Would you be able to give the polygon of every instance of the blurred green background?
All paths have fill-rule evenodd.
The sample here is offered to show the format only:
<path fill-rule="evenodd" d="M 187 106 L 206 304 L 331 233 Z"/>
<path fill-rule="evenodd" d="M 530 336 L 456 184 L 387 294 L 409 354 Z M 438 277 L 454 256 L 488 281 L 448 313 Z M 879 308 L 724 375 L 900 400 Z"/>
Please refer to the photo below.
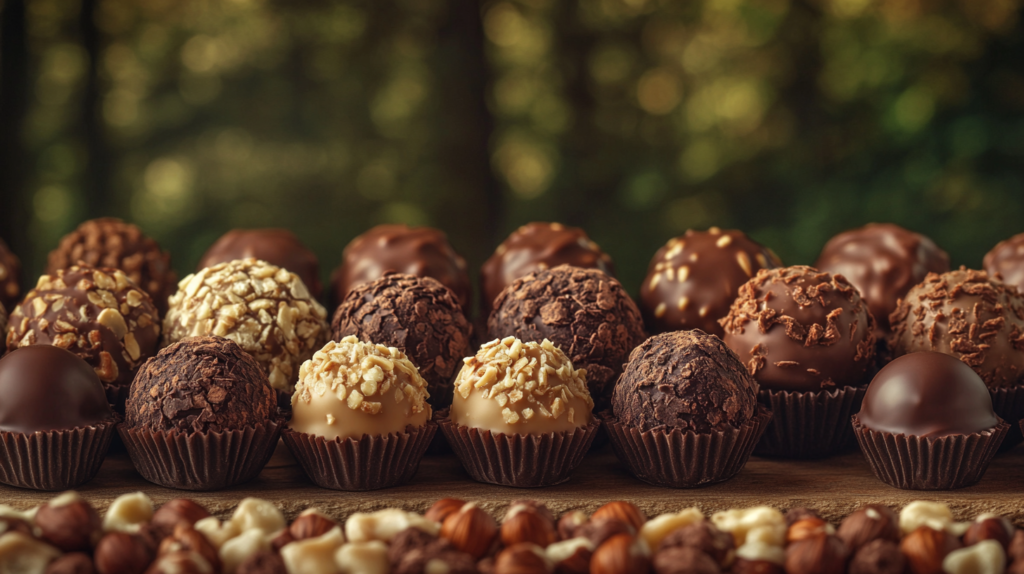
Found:
<path fill-rule="evenodd" d="M 871 221 L 892 221 L 932 236 L 960 264 L 975 266 L 994 243 L 1024 230 L 1024 27 L 1020 0 L 210 0 L 0 0 L 0 234 L 23 259 L 30 284 L 59 238 L 84 219 L 111 214 L 135 222 L 168 249 L 178 270 L 187 274 L 214 238 L 234 227 L 282 226 L 293 229 L 319 255 L 325 280 L 348 240 L 378 222 L 403 222 L 441 227 L 475 270 L 507 233 L 528 220 L 556 220 L 583 227 L 614 258 L 623 282 L 634 294 L 655 249 L 689 227 L 735 226 L 775 249 L 786 263 L 811 263 L 831 234 Z"/>

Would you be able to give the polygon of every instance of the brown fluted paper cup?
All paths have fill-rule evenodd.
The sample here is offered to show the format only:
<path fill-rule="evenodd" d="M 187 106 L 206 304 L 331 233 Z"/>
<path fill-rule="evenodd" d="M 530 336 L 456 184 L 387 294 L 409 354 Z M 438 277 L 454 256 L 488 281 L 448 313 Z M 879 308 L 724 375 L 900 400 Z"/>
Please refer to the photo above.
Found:
<path fill-rule="evenodd" d="M 30 433 L 0 431 L 0 482 L 13 486 L 48 491 L 66 490 L 86 483 L 95 477 L 107 452 L 118 421 L 111 421 L 91 426 L 65 430 L 45 431 Z"/>
<path fill-rule="evenodd" d="M 866 387 L 848 386 L 826 391 L 798 392 L 760 390 L 758 401 L 773 413 L 773 418 L 753 453 L 760 456 L 792 458 L 819 458 L 855 449 L 857 443 L 852 429 L 848 423 L 850 417 L 859 411 L 866 391 Z"/>
<path fill-rule="evenodd" d="M 1000 448 L 1001 451 L 1008 450 L 1024 441 L 1024 435 L 1019 424 L 1024 417 L 1024 386 L 989 388 L 995 414 L 1009 424 L 1010 428 Z"/>

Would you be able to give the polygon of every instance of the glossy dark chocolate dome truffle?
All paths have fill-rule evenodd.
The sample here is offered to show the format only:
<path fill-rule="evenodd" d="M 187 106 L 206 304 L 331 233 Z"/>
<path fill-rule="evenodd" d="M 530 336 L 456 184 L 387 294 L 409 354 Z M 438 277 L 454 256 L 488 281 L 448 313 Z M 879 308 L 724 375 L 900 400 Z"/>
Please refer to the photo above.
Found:
<path fill-rule="evenodd" d="M 615 385 L 612 397 L 613 410 L 620 423 L 644 432 L 655 429 L 690 431 L 698 433 L 708 433 L 739 428 L 754 416 L 757 406 L 758 385 L 735 354 L 717 337 L 698 330 L 669 332 L 651 337 L 633 350 L 623 373 Z"/>
<path fill-rule="evenodd" d="M 1005 283 L 1014 287 L 1020 292 L 1024 294 L 1024 232 L 999 243 L 984 256 L 984 269 L 991 274 L 999 274 Z"/>
<path fill-rule="evenodd" d="M 269 229 L 238 229 L 230 231 L 221 237 L 205 252 L 197 266 L 197 270 L 230 261 L 249 258 L 255 258 L 285 269 L 299 276 L 315 299 L 319 298 L 322 292 L 318 261 L 314 253 L 299 240 L 290 230 L 271 228 Z"/>
<path fill-rule="evenodd" d="M 875 431 L 926 437 L 972 434 L 995 427 L 999 421 L 993 410 L 991 396 L 984 382 L 968 365 L 948 354 L 924 351 L 912 353 L 899 357 L 880 370 L 868 387 L 858 418 L 861 424 Z"/>
<path fill-rule="evenodd" d="M 0 430 L 25 433 L 85 427 L 113 420 L 114 414 L 98 377 L 90 365 L 69 351 L 49 345 L 36 345 L 13 350 L 0 361 Z"/>
<path fill-rule="evenodd" d="M 836 275 L 841 274 L 859 291 L 862 298 L 867 301 L 880 333 L 887 332 L 890 328 L 888 317 L 895 309 L 899 300 L 915 285 L 921 282 L 929 272 L 942 273 L 949 270 L 949 255 L 937 246 L 930 238 L 889 223 L 873 223 L 860 228 L 847 231 L 835 236 L 825 245 L 815 265 L 817 269 Z"/>

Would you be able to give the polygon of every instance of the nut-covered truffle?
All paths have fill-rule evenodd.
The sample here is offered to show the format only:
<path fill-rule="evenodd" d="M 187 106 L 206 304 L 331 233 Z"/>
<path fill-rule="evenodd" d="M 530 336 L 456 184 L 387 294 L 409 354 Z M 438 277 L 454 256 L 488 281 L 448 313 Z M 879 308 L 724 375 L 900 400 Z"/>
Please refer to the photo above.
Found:
<path fill-rule="evenodd" d="M 725 330 L 725 343 L 734 350 L 764 389 L 802 392 L 826 390 L 852 385 L 858 386 L 866 383 L 865 377 L 874 360 L 876 345 L 874 320 L 856 289 L 843 278 L 804 265 L 762 271 L 741 287 L 728 316 L 720 321 Z"/>
<path fill-rule="evenodd" d="M 999 243 L 986 254 L 983 261 L 984 270 L 993 275 L 998 274 L 1005 283 L 1016 288 L 1019 292 L 1024 293 L 1024 232 Z"/>
<path fill-rule="evenodd" d="M 408 425 L 423 426 L 432 415 L 425 382 L 407 356 L 396 348 L 360 342 L 355 336 L 348 336 L 337 342 L 331 341 L 300 368 L 299 380 L 292 398 L 292 418 L 289 427 L 297 431 L 320 436 L 328 440 L 339 438 L 359 438 L 365 435 L 384 435 L 402 432 Z"/>
<path fill-rule="evenodd" d="M 700 433 L 723 431 L 739 428 L 754 416 L 757 406 L 758 385 L 734 353 L 718 337 L 694 330 L 669 332 L 651 337 L 633 351 L 622 375 L 614 388 L 612 399 L 614 414 L 622 424 L 644 432 L 655 429 L 689 431 Z"/>
<path fill-rule="evenodd" d="M 466 358 L 464 366 L 454 384 L 455 390 L 450 416 L 452 421 L 463 426 L 507 434 L 541 434 L 570 431 L 590 423 L 593 404 L 587 388 L 585 369 L 575 369 L 567 356 L 548 340 L 524 343 L 513 336 L 484 344 L 474 357 Z"/>
<path fill-rule="evenodd" d="M 263 367 L 273 388 L 280 391 L 292 392 L 300 365 L 327 341 L 326 310 L 312 298 L 304 283 L 292 272 L 265 262 L 250 258 L 214 265 L 188 276 L 179 283 L 179 291 L 170 298 L 170 308 L 164 322 L 164 344 L 170 344 L 187 337 L 207 335 L 229 338 L 255 357 Z"/>
<path fill-rule="evenodd" d="M 639 304 L 648 328 L 653 333 L 679 330 L 700 329 L 710 334 L 721 336 L 725 333 L 717 321 L 727 315 L 740 286 L 750 279 L 761 269 L 781 266 L 781 262 L 771 250 L 749 239 L 743 232 L 712 227 L 707 231 L 688 230 L 684 235 L 672 239 L 656 253 L 648 268 L 647 274 L 641 286 Z"/>
<path fill-rule="evenodd" d="M 241 429 L 266 423 L 276 418 L 277 408 L 276 398 L 259 363 L 234 342 L 226 338 L 205 336 L 185 339 L 170 345 L 144 364 L 132 386 L 126 408 L 126 426 L 135 429 L 146 429 L 151 431 L 218 432 Z"/>
<path fill-rule="evenodd" d="M 955 356 L 975 370 L 989 387 L 1001 387 L 1019 384 L 1024 374 L 1024 296 L 1001 282 L 991 279 L 986 272 L 962 268 L 943 274 L 929 274 L 924 281 L 910 290 L 890 317 L 893 330 L 891 345 L 895 356 L 921 351 L 935 351 Z"/>
<path fill-rule="evenodd" d="M 351 334 L 362 341 L 394 347 L 405 353 L 418 368 L 421 376 L 427 381 L 432 403 L 436 408 L 442 408 L 451 402 L 451 381 L 465 356 L 470 354 L 471 326 L 453 292 L 434 278 L 392 273 L 387 273 L 381 278 L 354 288 L 335 312 L 332 323 L 332 338 L 338 341 Z"/>
<path fill-rule="evenodd" d="M 51 275 L 80 261 L 98 267 L 107 267 L 120 269 L 137 285 L 149 294 L 162 315 L 166 312 L 168 305 L 167 297 L 174 291 L 177 276 L 170 263 L 170 254 L 162 251 L 156 241 L 142 233 L 138 227 L 114 218 L 102 218 L 83 222 L 78 228 L 62 238 L 57 248 L 49 253 L 46 272 Z"/>
<path fill-rule="evenodd" d="M 20 260 L 8 247 L 4 241 L 0 238 L 0 305 L 9 309 L 14 307 L 20 299 L 20 291 L 21 265 Z"/>
<path fill-rule="evenodd" d="M 253 258 L 264 261 L 287 270 L 298 275 L 315 299 L 319 299 L 322 289 L 319 272 L 319 264 L 315 254 L 289 230 L 285 229 L 271 228 L 267 229 L 235 229 L 223 235 L 205 252 L 197 266 L 197 271 L 214 265 L 240 259 Z"/>
<path fill-rule="evenodd" d="M 595 269 L 584 269 L 563 265 L 552 269 L 532 273 L 516 280 L 494 300 L 495 307 L 488 321 L 488 337 L 499 340 L 512 335 L 526 342 L 538 342 L 548 339 L 568 356 L 576 368 L 585 369 L 590 393 L 599 411 L 609 404 L 612 387 L 631 351 L 645 339 L 640 312 L 618 281 Z"/>

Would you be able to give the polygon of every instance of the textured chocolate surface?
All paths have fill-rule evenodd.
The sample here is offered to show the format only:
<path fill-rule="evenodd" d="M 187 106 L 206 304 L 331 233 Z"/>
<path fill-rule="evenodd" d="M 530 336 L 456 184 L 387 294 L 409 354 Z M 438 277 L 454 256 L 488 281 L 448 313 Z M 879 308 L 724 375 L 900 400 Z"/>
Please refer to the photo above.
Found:
<path fill-rule="evenodd" d="M 319 298 L 322 292 L 322 286 L 319 274 L 319 264 L 315 254 L 298 239 L 290 230 L 272 228 L 268 229 L 238 229 L 230 231 L 221 237 L 205 252 L 197 266 L 197 271 L 217 264 L 239 259 L 254 258 L 288 270 L 297 275 L 303 281 L 314 298 Z"/>
<path fill-rule="evenodd" d="M 717 337 L 698 330 L 669 332 L 653 336 L 634 349 L 622 375 L 615 385 L 612 397 L 613 410 L 620 423 L 643 432 L 656 429 L 690 431 L 697 433 L 725 431 L 740 427 L 754 416 L 757 406 L 758 385 L 735 354 Z"/>
<path fill-rule="evenodd" d="M 61 240 L 57 248 L 48 255 L 47 274 L 53 275 L 57 270 L 67 268 L 81 261 L 97 267 L 119 268 L 137 285 L 150 295 L 161 315 L 165 313 L 168 305 L 167 298 L 176 289 L 177 276 L 170 263 L 170 254 L 162 251 L 156 241 L 143 234 L 138 227 L 114 218 L 102 218 L 84 222 Z"/>
<path fill-rule="evenodd" d="M 999 274 L 1004 282 L 1016 288 L 1019 292 L 1024 293 L 1024 232 L 999 243 L 985 255 L 983 263 L 984 269 L 992 275 Z"/>
<path fill-rule="evenodd" d="M 4 241 L 0 238 L 0 302 L 6 309 L 12 309 L 20 299 L 20 290 L 21 264 L 19 259 L 8 247 Z"/>
<path fill-rule="evenodd" d="M 940 273 L 949 271 L 949 258 L 947 253 L 941 249 L 929 238 L 896 225 L 885 223 L 881 224 L 873 223 L 860 228 L 840 233 L 828 241 L 818 258 L 815 268 L 835 275 L 841 274 L 859 291 L 862 298 L 867 301 L 869 309 L 875 319 L 879 337 L 890 330 L 888 317 L 895 309 L 899 300 L 915 285 L 921 282 L 929 272 Z"/>
<path fill-rule="evenodd" d="M 707 333 L 721 336 L 725 333 L 717 321 L 727 315 L 740 287 L 761 269 L 781 266 L 781 262 L 772 251 L 749 239 L 742 231 L 712 228 L 707 231 L 688 230 L 684 235 L 672 239 L 655 254 L 641 287 L 639 305 L 648 330 L 654 333 L 686 329 L 701 329 Z"/>
<path fill-rule="evenodd" d="M 893 328 L 890 345 L 895 356 L 920 351 L 935 351 L 953 355 L 974 369 L 989 387 L 1013 386 L 1021 383 L 1024 376 L 1024 296 L 1001 282 L 990 279 L 986 272 L 962 268 L 943 274 L 929 274 L 923 282 L 911 289 L 890 317 Z"/>
<path fill-rule="evenodd" d="M 866 384 L 866 375 L 874 360 L 876 343 L 874 320 L 856 289 L 844 279 L 806 266 L 793 266 L 761 271 L 741 288 L 728 316 L 721 321 L 726 334 L 724 340 L 738 355 L 764 389 L 803 392 Z"/>
<path fill-rule="evenodd" d="M 216 432 L 241 429 L 268 422 L 277 416 L 277 401 L 260 364 L 233 341 L 219 337 L 204 336 L 185 339 L 165 348 L 144 364 L 132 386 L 126 409 L 126 424 L 133 429 L 145 429 L 153 431 Z"/>
<path fill-rule="evenodd" d="M 452 290 L 462 307 L 468 311 L 471 297 L 471 288 L 465 261 L 451 246 L 444 232 L 430 227 L 419 227 L 411 228 L 405 225 L 378 225 L 352 240 L 344 249 L 342 265 L 334 271 L 331 280 L 334 305 L 340 305 L 355 287 L 380 279 L 386 272 L 394 272 L 422 277 L 431 277 Z"/>
<path fill-rule="evenodd" d="M 995 427 L 999 421 L 993 411 L 990 393 L 978 374 L 961 361 L 947 354 L 926 351 L 912 353 L 899 357 L 880 370 L 868 387 L 858 418 L 863 425 L 876 431 L 927 437 L 938 437 L 975 433 Z"/>
<path fill-rule="evenodd" d="M 471 327 L 452 291 L 433 278 L 394 273 L 389 273 L 381 278 L 355 288 L 335 312 L 332 322 L 332 338 L 337 341 L 351 334 L 363 341 L 397 348 L 405 353 L 418 368 L 421 376 L 427 381 L 431 404 L 438 409 L 450 404 L 452 395 L 452 379 L 462 366 L 462 359 L 472 354 L 470 349 Z"/>
<path fill-rule="evenodd" d="M 507 287 L 517 279 L 534 272 L 545 270 L 565 264 L 576 267 L 598 269 L 610 276 L 615 276 L 611 258 L 579 228 L 565 226 L 559 223 L 535 222 L 520 227 L 498 246 L 495 252 L 483 265 L 481 271 L 481 315 L 486 318 L 490 313 L 495 298 Z"/>
<path fill-rule="evenodd" d="M 0 360 L 0 397 L 0 430 L 25 433 L 86 427 L 114 419 L 114 414 L 96 374 L 86 362 L 68 351 L 49 345 L 37 345 L 13 351 Z"/>
<path fill-rule="evenodd" d="M 542 342 L 546 338 L 567 354 L 574 367 L 586 369 L 588 386 L 597 412 L 608 407 L 613 386 L 632 350 L 645 339 L 640 311 L 619 282 L 597 269 L 584 269 L 563 265 L 553 269 L 535 272 L 516 280 L 494 300 L 495 307 L 488 321 L 488 338 L 501 339 L 512 335 L 526 342 Z"/>

